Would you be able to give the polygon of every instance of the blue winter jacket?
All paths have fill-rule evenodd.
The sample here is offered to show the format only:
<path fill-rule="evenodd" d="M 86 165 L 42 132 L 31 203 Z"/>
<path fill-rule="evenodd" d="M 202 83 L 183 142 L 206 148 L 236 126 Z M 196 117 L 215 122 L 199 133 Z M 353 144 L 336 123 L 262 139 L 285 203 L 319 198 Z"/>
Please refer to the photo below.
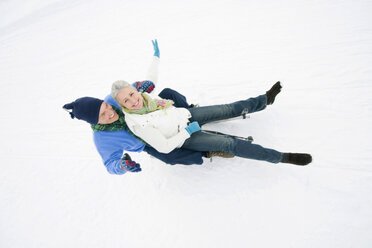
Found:
<path fill-rule="evenodd" d="M 145 144 L 140 141 L 124 130 L 120 130 L 118 131 L 97 131 L 93 132 L 93 137 L 95 145 L 98 151 L 102 158 L 103 162 L 106 167 L 108 172 L 112 174 L 123 174 L 127 171 L 122 170 L 120 166 L 120 162 L 124 151 L 137 152 L 141 152 L 145 148 Z M 116 101 L 111 97 L 113 96 L 109 95 L 103 100 L 107 103 L 116 107 L 120 108 Z"/>

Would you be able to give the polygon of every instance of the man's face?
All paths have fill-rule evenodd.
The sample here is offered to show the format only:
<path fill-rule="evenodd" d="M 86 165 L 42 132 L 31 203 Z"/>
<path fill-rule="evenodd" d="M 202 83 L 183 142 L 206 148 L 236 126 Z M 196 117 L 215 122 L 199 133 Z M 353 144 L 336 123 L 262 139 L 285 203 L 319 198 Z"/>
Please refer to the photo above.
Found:
<path fill-rule="evenodd" d="M 143 100 L 142 95 L 134 88 L 129 86 L 121 89 L 120 90 L 116 97 L 117 102 L 122 106 L 130 110 L 138 110 L 142 108 L 143 106 Z"/>
<path fill-rule="evenodd" d="M 100 109 L 99 114 L 98 124 L 110 124 L 118 120 L 119 119 L 119 115 L 115 112 L 111 105 L 110 105 L 105 102 L 104 101 L 101 105 Z"/>

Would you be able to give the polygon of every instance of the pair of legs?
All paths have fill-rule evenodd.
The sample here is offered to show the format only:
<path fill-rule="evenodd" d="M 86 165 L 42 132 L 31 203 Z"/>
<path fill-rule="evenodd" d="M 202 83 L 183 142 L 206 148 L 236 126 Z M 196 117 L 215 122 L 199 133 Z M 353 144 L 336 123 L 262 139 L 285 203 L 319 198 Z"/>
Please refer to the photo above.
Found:
<path fill-rule="evenodd" d="M 201 131 L 192 134 L 190 138 L 186 140 L 182 147 L 188 149 L 198 151 L 223 151 L 239 157 L 265 161 L 273 163 L 278 163 L 282 161 L 282 153 L 272 149 L 265 148 L 250 141 L 240 139 L 233 136 L 209 133 Z M 265 94 L 257 97 L 235 102 L 230 104 L 218 105 L 194 108 L 188 109 L 191 113 L 192 117 L 190 118 L 190 122 L 197 121 L 201 125 L 211 122 L 241 116 L 243 112 L 250 113 L 260 111 L 266 108 L 267 104 L 267 95 Z"/>
<path fill-rule="evenodd" d="M 220 151 L 241 157 L 277 163 L 281 162 L 299 165 L 306 165 L 312 162 L 312 157 L 310 154 L 298 153 L 281 153 L 272 149 L 265 148 L 250 141 L 242 140 L 233 136 L 207 133 L 202 131 L 193 134 L 189 139 L 187 139 L 181 149 L 176 149 L 169 154 L 164 154 L 158 153 L 155 149 L 148 147 L 145 149 L 149 154 L 156 153 L 158 158 L 170 164 L 181 163 L 185 164 L 183 157 L 189 160 L 190 164 L 202 164 L 201 157 L 206 155 L 206 151 Z M 246 113 L 251 113 L 263 110 L 266 106 L 274 103 L 276 95 L 281 91 L 282 86 L 277 82 L 265 94 L 258 97 L 236 102 L 230 104 L 193 108 L 188 104 L 186 98 L 177 92 L 168 88 L 165 89 L 158 95 L 165 99 L 170 99 L 174 101 L 176 107 L 181 107 L 188 108 L 192 115 L 191 121 L 197 121 L 201 125 L 214 121 L 236 117 Z M 172 158 L 170 162 L 168 158 Z"/>

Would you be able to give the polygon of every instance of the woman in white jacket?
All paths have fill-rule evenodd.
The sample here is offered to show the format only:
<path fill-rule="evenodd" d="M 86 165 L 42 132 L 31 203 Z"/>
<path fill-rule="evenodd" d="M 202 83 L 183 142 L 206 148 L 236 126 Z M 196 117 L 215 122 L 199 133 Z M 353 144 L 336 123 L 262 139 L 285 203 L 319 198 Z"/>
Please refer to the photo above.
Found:
<path fill-rule="evenodd" d="M 172 105 L 172 101 L 164 99 L 155 99 L 144 93 L 140 93 L 133 87 L 125 81 L 117 81 L 113 83 L 111 93 L 114 99 L 120 104 L 125 115 L 125 121 L 133 133 L 142 139 L 149 145 L 160 152 L 164 153 L 168 153 L 177 148 L 181 148 L 199 151 L 223 151 L 239 157 L 267 161 L 273 163 L 277 163 L 281 162 L 299 165 L 308 165 L 312 160 L 311 154 L 295 153 L 282 153 L 272 149 L 265 148 L 250 141 L 237 138 L 233 136 L 209 133 L 201 131 L 200 126 L 209 122 L 236 117 L 242 115 L 242 113 L 253 113 L 264 109 L 274 102 L 276 96 L 281 90 L 280 82 L 275 83 L 272 88 L 264 94 L 257 97 L 239 101 L 229 104 L 192 108 L 188 109 L 184 108 L 177 108 Z"/>

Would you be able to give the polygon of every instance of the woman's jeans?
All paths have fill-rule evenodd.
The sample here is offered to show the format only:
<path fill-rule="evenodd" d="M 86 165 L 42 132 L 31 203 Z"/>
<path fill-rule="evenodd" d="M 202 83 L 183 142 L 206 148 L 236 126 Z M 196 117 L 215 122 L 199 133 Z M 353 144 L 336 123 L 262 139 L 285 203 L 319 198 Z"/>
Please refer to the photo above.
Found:
<path fill-rule="evenodd" d="M 183 148 L 199 151 L 223 151 L 239 157 L 266 161 L 274 163 L 280 162 L 282 157 L 282 153 L 272 149 L 265 148 L 259 145 L 254 144 L 250 141 L 240 139 L 233 136 L 209 133 L 198 131 L 200 132 L 193 133 L 190 138 L 186 140 L 182 147 Z M 230 104 L 218 105 L 194 108 L 190 108 L 189 110 L 192 116 L 189 122 L 197 121 L 201 125 L 211 122 L 241 116 L 243 112 L 250 113 L 256 112 L 265 109 L 267 101 L 266 95 L 262 95 L 257 97 L 235 102 Z"/>

